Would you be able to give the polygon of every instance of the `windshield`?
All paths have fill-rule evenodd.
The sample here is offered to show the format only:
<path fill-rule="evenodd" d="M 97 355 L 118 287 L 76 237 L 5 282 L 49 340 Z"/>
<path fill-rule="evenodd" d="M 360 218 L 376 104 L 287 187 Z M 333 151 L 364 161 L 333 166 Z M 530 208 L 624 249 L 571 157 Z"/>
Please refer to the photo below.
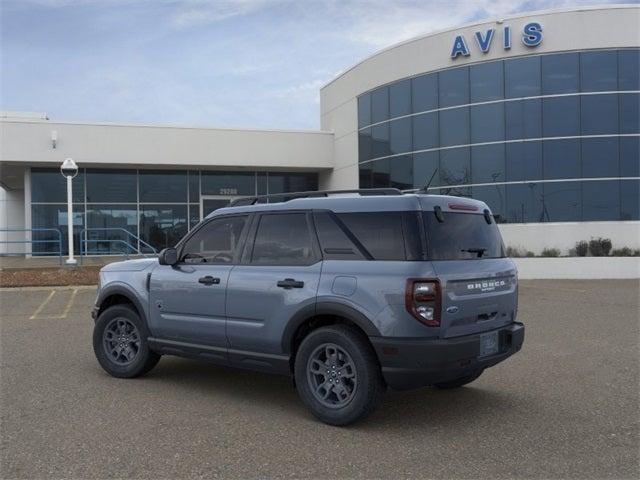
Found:
<path fill-rule="evenodd" d="M 484 215 L 464 213 L 443 213 L 443 222 L 438 221 L 434 212 L 423 212 L 428 243 L 428 254 L 430 260 L 457 260 L 495 258 L 504 257 L 503 243 L 497 226 L 494 219 L 489 225 L 486 221 Z"/>

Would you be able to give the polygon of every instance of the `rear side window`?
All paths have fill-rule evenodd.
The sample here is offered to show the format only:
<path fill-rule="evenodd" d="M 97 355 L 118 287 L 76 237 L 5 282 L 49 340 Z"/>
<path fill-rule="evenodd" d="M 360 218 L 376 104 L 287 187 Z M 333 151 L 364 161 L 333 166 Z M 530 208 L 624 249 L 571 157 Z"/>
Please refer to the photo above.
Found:
<path fill-rule="evenodd" d="M 401 212 L 369 212 L 365 213 L 348 213 L 336 214 L 339 219 L 372 256 L 374 260 L 396 260 L 403 261 L 408 258 L 403 231 L 403 216 Z"/>
<path fill-rule="evenodd" d="M 322 250 L 323 258 L 329 260 L 361 260 L 365 259 L 357 245 L 349 238 L 350 232 L 346 232 L 336 222 L 334 216 L 326 212 L 314 212 L 314 220 L 316 229 Z"/>
<path fill-rule="evenodd" d="M 444 213 L 444 220 L 440 223 L 433 212 L 424 212 L 425 226 L 427 232 L 428 246 L 428 255 L 430 260 L 460 260 L 484 258 L 499 258 L 505 256 L 501 237 L 497 226 L 494 220 L 490 225 L 486 221 L 484 215 L 464 213 Z"/>
<path fill-rule="evenodd" d="M 311 234 L 305 213 L 292 213 L 290 214 L 265 214 L 260 217 L 252 253 L 251 263 L 261 265 L 309 265 L 315 262 L 315 258 Z"/>

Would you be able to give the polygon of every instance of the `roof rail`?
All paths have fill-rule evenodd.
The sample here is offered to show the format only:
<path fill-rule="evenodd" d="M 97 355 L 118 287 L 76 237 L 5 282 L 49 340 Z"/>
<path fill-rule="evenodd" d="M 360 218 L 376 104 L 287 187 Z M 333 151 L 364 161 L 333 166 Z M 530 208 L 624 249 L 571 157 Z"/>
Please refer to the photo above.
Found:
<path fill-rule="evenodd" d="M 383 195 L 395 196 L 404 194 L 399 189 L 393 188 L 372 188 L 370 189 L 332 190 L 283 193 L 266 195 L 242 197 L 232 201 L 229 206 L 233 207 L 238 206 L 245 206 L 257 204 L 261 200 L 266 200 L 267 203 L 274 203 L 269 201 L 272 199 L 281 198 L 275 203 L 279 203 L 301 198 L 327 197 L 334 194 L 340 194 L 357 193 L 362 196 Z"/>

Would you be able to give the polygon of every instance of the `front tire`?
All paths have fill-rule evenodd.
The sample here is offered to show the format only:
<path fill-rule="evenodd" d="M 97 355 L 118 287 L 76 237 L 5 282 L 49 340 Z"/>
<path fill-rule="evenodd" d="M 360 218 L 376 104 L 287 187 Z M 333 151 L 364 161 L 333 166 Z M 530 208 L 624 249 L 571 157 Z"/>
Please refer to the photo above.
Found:
<path fill-rule="evenodd" d="M 362 419 L 372 413 L 381 403 L 386 388 L 381 373 L 375 353 L 362 334 L 345 325 L 334 325 L 312 331 L 302 342 L 298 350 L 295 361 L 295 378 L 299 396 L 317 418 L 328 424 L 339 426 L 346 425 Z"/>
<path fill-rule="evenodd" d="M 99 363 L 106 372 L 115 377 L 122 378 L 131 378 L 143 375 L 152 369 L 159 361 L 160 355 L 150 350 L 147 340 L 149 333 L 145 324 L 135 310 L 127 305 L 114 305 L 102 312 L 96 322 L 93 333 L 93 344 L 94 352 Z"/>

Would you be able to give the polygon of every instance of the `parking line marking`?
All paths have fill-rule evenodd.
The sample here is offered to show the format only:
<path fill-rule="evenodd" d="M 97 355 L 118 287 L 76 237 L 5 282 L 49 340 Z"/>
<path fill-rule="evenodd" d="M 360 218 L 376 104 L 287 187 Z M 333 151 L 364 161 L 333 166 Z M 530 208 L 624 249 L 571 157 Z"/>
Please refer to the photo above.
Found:
<path fill-rule="evenodd" d="M 66 318 L 70 310 L 73 303 L 74 299 L 77 294 L 78 290 L 74 289 L 71 294 L 68 302 L 61 316 L 57 317 L 58 318 Z"/>
<path fill-rule="evenodd" d="M 55 294 L 57 290 L 51 290 L 50 294 L 48 296 L 37 309 L 34 313 L 30 318 L 30 320 L 31 320 L 35 319 L 38 315 L 44 308 Z"/>

